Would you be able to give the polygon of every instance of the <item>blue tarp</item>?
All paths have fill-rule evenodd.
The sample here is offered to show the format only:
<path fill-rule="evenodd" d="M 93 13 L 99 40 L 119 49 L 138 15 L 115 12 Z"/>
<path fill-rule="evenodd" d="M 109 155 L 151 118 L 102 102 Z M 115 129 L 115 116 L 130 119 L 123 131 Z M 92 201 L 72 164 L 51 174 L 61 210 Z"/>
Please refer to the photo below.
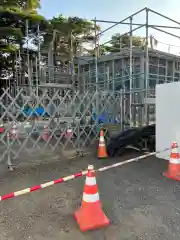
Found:
<path fill-rule="evenodd" d="M 117 122 L 114 116 L 110 115 L 106 113 L 101 113 L 98 117 L 97 115 L 94 111 L 92 114 L 92 117 L 93 121 L 97 121 L 98 118 L 98 124 L 102 123 L 106 124 L 111 123 L 117 123 Z"/>
<path fill-rule="evenodd" d="M 23 113 L 27 116 L 43 116 L 48 115 L 47 112 L 46 113 L 43 107 L 37 107 L 36 109 L 26 108 L 23 110 Z"/>

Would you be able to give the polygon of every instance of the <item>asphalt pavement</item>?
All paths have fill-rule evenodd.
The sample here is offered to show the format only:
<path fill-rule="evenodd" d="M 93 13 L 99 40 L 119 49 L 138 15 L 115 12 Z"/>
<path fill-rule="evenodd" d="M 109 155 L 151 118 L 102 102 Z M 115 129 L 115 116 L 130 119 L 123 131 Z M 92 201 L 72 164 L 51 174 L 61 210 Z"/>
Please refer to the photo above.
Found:
<path fill-rule="evenodd" d="M 134 240 L 138 239 L 149 240 L 180 240 L 180 183 L 178 182 L 169 180 L 162 176 L 163 171 L 167 168 L 167 161 L 160 160 L 154 157 L 150 157 L 137 162 L 132 163 L 97 174 L 97 179 L 101 201 L 105 212 L 111 222 L 110 226 L 106 228 L 85 233 L 81 233 L 73 216 L 74 211 L 78 208 L 81 202 L 84 182 L 85 178 L 83 177 L 64 183 L 59 184 L 48 188 L 12 199 L 6 201 L 0 202 L 0 240 L 60 240 L 70 240 L 74 239 L 83 240 Z M 98 160 L 92 155 L 85 156 L 84 158 L 65 159 L 60 155 L 43 157 L 41 162 L 38 158 L 37 164 L 19 164 L 14 172 L 10 173 L 4 170 L 0 172 L 0 195 L 42 183 L 77 172 L 86 168 L 88 164 L 93 164 L 98 167 L 125 160 L 135 156 L 135 152 L 131 152 L 124 157 L 119 157 L 115 159 L 110 159 Z"/>

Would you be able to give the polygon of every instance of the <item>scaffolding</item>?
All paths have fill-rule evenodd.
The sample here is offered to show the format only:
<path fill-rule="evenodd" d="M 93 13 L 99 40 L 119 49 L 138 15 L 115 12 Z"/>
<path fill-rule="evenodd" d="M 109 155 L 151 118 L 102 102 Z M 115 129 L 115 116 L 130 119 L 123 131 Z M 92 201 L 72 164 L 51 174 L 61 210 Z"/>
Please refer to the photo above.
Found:
<path fill-rule="evenodd" d="M 131 127 L 135 127 L 155 123 L 155 106 L 154 102 L 155 96 L 155 84 L 151 84 L 150 71 L 150 65 L 157 56 L 173 60 L 172 69 L 173 67 L 172 76 L 167 78 L 164 82 L 180 80 L 180 63 L 180 57 L 170 54 L 158 51 L 149 47 L 149 29 L 151 28 L 173 36 L 179 39 L 178 35 L 173 34 L 164 30 L 165 28 L 170 29 L 179 30 L 180 23 L 148 8 L 145 8 L 118 22 L 107 21 L 94 19 L 94 43 L 95 56 L 83 56 L 79 57 L 73 56 L 73 52 L 70 48 L 71 56 L 70 67 L 64 68 L 53 65 L 53 51 L 51 43 L 45 50 L 45 55 L 38 42 L 38 49 L 34 55 L 29 52 L 17 53 L 16 60 L 17 64 L 15 70 L 16 71 L 14 84 L 2 90 L 0 97 L 0 120 L 4 125 L 0 137 L 0 149 L 3 154 L 0 159 L 1 162 L 8 155 L 9 163 L 7 164 L 11 165 L 10 160 L 19 158 L 26 159 L 26 154 L 40 153 L 51 150 L 52 152 L 73 149 L 83 151 L 93 144 L 99 135 L 99 129 L 105 126 L 107 130 L 110 125 L 118 127 L 120 132 Z M 121 37 L 129 35 L 129 48 L 121 48 L 118 53 L 99 56 L 100 44 L 100 37 L 106 32 L 119 25 L 128 26 L 128 30 Z M 133 33 L 141 28 L 145 28 L 144 46 L 140 49 L 133 48 Z M 179 26 L 166 26 L 150 24 L 150 14 L 155 14 L 172 22 Z M 101 22 L 108 23 L 114 24 L 101 32 L 97 32 L 97 24 Z M 145 22 L 140 24 L 134 21 L 134 17 L 144 12 Z M 8 134 L 13 132 L 15 127 L 18 136 L 9 141 Z M 22 67 L 23 54 L 25 54 L 28 64 Z M 136 60 L 139 59 L 139 72 L 135 72 Z M 115 64 L 120 57 L 122 61 L 121 69 L 119 71 L 119 61 Z M 78 70 L 76 73 L 73 63 L 78 65 Z M 74 134 L 70 137 L 68 136 L 69 130 Z M 118 71 L 122 72 L 123 76 L 117 75 Z M 167 59 L 166 62 L 166 71 L 168 76 L 167 67 Z M 179 69 L 175 72 L 176 64 Z M 104 65 L 105 61 L 109 64 Z M 178 78 L 176 74 L 179 71 Z M 117 133 L 117 127 L 114 131 Z M 103 63 L 101 70 L 101 62 Z"/>
<path fill-rule="evenodd" d="M 100 61 L 113 61 L 113 58 L 124 58 L 128 56 L 128 60 L 129 64 L 128 68 L 128 73 L 125 80 L 128 83 L 126 88 L 118 89 L 119 91 L 122 90 L 128 93 L 129 91 L 129 114 L 130 122 L 132 122 L 132 110 L 135 104 L 132 96 L 137 90 L 134 86 L 133 79 L 137 79 L 136 73 L 133 72 L 134 58 L 134 54 L 139 54 L 143 55 L 143 61 L 141 64 L 142 69 L 138 76 L 141 80 L 141 89 L 144 93 L 140 97 L 144 99 L 139 102 L 140 105 L 144 104 L 143 109 L 143 113 L 144 119 L 143 124 L 149 124 L 148 119 L 148 108 L 151 108 L 154 102 L 153 100 L 148 98 L 155 97 L 155 87 L 151 88 L 150 84 L 149 71 L 149 64 L 150 54 L 152 53 L 155 55 L 164 55 L 164 58 L 175 59 L 175 61 L 180 61 L 180 56 L 165 56 L 168 54 L 152 49 L 152 41 L 152 36 L 149 36 L 150 31 L 148 30 L 152 29 L 179 39 L 179 36 L 169 31 L 180 29 L 180 23 L 166 16 L 151 9 L 147 8 L 144 8 L 140 10 L 120 21 L 116 22 L 114 21 L 100 20 L 96 18 L 92 20 L 95 26 L 95 40 L 94 42 L 95 56 L 83 56 L 79 58 L 79 70 L 80 72 L 79 77 L 81 86 L 84 85 L 82 89 L 90 89 L 93 85 L 97 93 L 101 88 L 102 82 L 109 81 L 113 82 L 117 81 L 115 75 L 109 73 L 109 68 L 105 68 L 102 72 L 100 69 Z M 123 49 L 120 47 L 119 53 L 113 54 L 108 54 L 104 56 L 100 56 L 100 47 L 107 44 L 111 42 L 111 40 L 100 44 L 101 36 L 108 31 L 118 26 L 119 25 L 128 26 L 129 30 L 126 32 L 120 35 L 119 41 L 121 44 L 121 38 L 128 35 L 129 37 L 129 48 Z M 141 28 L 145 29 L 144 46 L 140 49 L 135 49 L 133 45 L 133 34 Z M 172 24 L 170 25 L 158 25 L 150 23 L 151 14 L 158 16 L 162 19 L 169 20 Z M 100 32 L 96 31 L 98 23 L 114 24 Z M 133 19 L 141 14 L 143 14 L 144 19 L 143 23 L 137 23 Z M 87 67 L 85 72 L 87 80 L 84 79 L 84 73 L 80 70 L 83 65 Z M 94 80 L 92 85 L 90 78 L 92 78 L 92 75 L 95 75 Z M 103 90 L 109 91 L 110 89 L 106 85 Z M 87 65 L 91 66 L 92 70 L 88 69 Z M 115 91 L 113 86 L 110 91 Z M 97 98 L 97 112 L 98 110 L 98 100 Z M 113 72 L 114 65 L 111 69 L 112 73 Z M 119 81 L 123 81 L 120 78 Z M 87 85 L 85 88 L 85 83 Z M 174 81 L 174 78 L 171 80 Z M 175 26 L 171 25 L 175 24 Z"/>

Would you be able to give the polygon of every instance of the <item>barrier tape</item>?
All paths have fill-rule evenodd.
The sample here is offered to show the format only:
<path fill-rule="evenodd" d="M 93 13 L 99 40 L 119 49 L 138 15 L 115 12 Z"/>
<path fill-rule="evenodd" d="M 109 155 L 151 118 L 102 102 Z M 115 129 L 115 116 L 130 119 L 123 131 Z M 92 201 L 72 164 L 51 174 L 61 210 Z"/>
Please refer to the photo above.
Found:
<path fill-rule="evenodd" d="M 38 185 L 28 188 L 18 191 L 14 192 L 12 192 L 8 194 L 1 196 L 0 197 L 0 201 L 6 200 L 12 198 L 25 194 L 39 190 L 47 187 L 61 183 L 63 183 L 70 180 L 80 177 L 81 177 L 87 174 L 87 170 L 79 172 L 78 173 L 61 178 L 48 182 Z"/>
<path fill-rule="evenodd" d="M 154 153 L 148 153 L 148 154 L 137 157 L 127 160 L 123 161 L 124 162 L 119 162 L 112 165 L 103 167 L 96 170 L 96 171 L 101 172 L 105 171 L 109 169 L 124 165 L 125 164 L 133 162 L 138 161 L 147 157 L 155 155 L 157 152 L 152 152 Z"/>
<path fill-rule="evenodd" d="M 61 178 L 48 182 L 38 185 L 28 188 L 18 191 L 14 192 L 1 196 L 0 197 L 0 201 L 6 200 L 12 198 L 22 195 L 39 190 L 47 187 L 68 181 L 86 175 L 88 171 L 86 170 L 84 171 L 79 172 L 75 174 L 74 174 Z M 102 167 L 98 169 L 94 170 L 97 172 L 102 172 L 107 170 L 113 168 L 124 165 L 125 164 L 138 161 L 147 157 L 152 156 L 158 153 L 166 151 L 171 149 L 172 148 L 168 148 L 163 151 L 155 152 L 140 156 L 127 160 L 113 164 L 108 166 Z"/>
<path fill-rule="evenodd" d="M 124 162 L 119 162 L 111 165 L 100 168 L 94 171 L 101 172 L 106 171 L 106 170 L 120 166 L 121 166 L 128 163 L 135 162 L 140 160 L 154 155 L 158 153 L 164 152 L 170 150 L 171 150 L 171 148 L 167 148 L 162 151 L 158 151 L 150 153 L 148 153 L 144 155 L 140 156 L 127 160 L 123 161 Z"/>

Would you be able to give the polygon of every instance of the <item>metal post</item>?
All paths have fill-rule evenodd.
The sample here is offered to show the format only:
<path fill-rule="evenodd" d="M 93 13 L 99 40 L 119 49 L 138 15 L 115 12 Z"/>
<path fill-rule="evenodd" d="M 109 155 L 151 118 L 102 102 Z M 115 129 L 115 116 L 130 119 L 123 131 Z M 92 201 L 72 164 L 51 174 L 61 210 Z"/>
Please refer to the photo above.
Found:
<path fill-rule="evenodd" d="M 74 74 L 75 74 L 74 67 L 74 55 L 73 42 L 75 41 L 75 37 L 73 35 L 71 30 L 70 35 L 70 55 L 71 69 L 72 82 L 73 88 L 73 93 L 75 89 L 75 81 L 74 83 L 75 79 Z"/>
<path fill-rule="evenodd" d="M 36 85 L 37 89 L 37 96 L 38 98 L 38 94 L 39 88 L 38 90 L 39 86 L 37 85 L 39 85 L 38 81 L 40 81 L 40 64 L 41 60 L 40 45 L 40 32 L 39 23 L 38 25 L 38 30 L 37 28 L 38 34 L 38 55 L 37 68 L 38 72 L 37 77 L 38 77 L 36 82 L 37 86 Z"/>
<path fill-rule="evenodd" d="M 123 92 L 123 97 L 122 101 L 123 105 L 123 130 L 126 129 L 127 119 L 126 103 L 126 91 L 124 87 Z"/>
<path fill-rule="evenodd" d="M 168 53 L 170 53 L 170 43 L 168 46 Z"/>
<path fill-rule="evenodd" d="M 32 88 L 31 90 L 32 84 L 31 80 L 30 68 L 29 53 L 28 46 L 29 48 L 28 44 L 29 38 L 29 24 L 27 19 L 26 21 L 26 36 L 27 50 L 27 58 L 28 72 L 28 82 L 30 86 L 29 85 L 30 89 L 30 94 L 31 96 L 31 92 Z"/>
<path fill-rule="evenodd" d="M 10 135 L 8 130 L 7 135 L 7 164 L 10 171 L 13 171 L 14 170 L 12 166 L 11 157 L 11 150 Z"/>
<path fill-rule="evenodd" d="M 87 90 L 90 86 L 91 88 L 91 64 L 89 63 L 88 76 L 87 80 L 88 78 L 87 83 Z"/>
<path fill-rule="evenodd" d="M 115 61 L 113 58 L 112 63 L 112 88 L 114 94 L 115 88 Z"/>
<path fill-rule="evenodd" d="M 83 152 L 81 148 L 80 137 L 80 122 L 78 122 L 77 131 L 77 155 L 82 157 L 83 156 Z"/>
<path fill-rule="evenodd" d="M 119 42 L 119 52 L 121 52 L 122 48 L 122 39 L 120 35 Z"/>
<path fill-rule="evenodd" d="M 122 23 L 129 19 L 129 18 L 139 14 L 139 13 L 143 12 L 146 8 L 144 8 L 140 10 L 131 15 L 132 16 L 127 17 L 121 21 L 116 23 L 104 30 L 99 33 L 98 35 L 101 35 L 107 31 Z M 96 17 L 95 20 L 92 21 L 95 21 L 97 23 Z"/>
<path fill-rule="evenodd" d="M 80 68 L 81 70 L 79 62 L 79 58 L 77 58 L 77 60 L 78 64 L 77 62 L 78 68 L 77 77 L 77 81 L 78 87 L 77 85 L 77 90 L 80 91 L 80 94 L 82 90 L 80 89 L 83 89 L 83 82 L 85 81 L 82 81 L 83 75 L 84 74 L 80 72 Z"/>
<path fill-rule="evenodd" d="M 148 17 L 149 9 L 146 9 L 146 34 L 145 49 L 145 106 L 144 104 L 145 110 L 145 115 L 144 113 L 145 119 L 145 124 L 148 124 L 148 109 L 147 100 L 148 96 L 149 80 L 149 63 L 148 48 L 148 19 L 149 19 Z"/>
<path fill-rule="evenodd" d="M 96 74 L 95 72 L 96 78 L 96 107 L 97 123 L 98 125 L 99 111 L 99 102 L 98 98 L 99 90 L 98 92 L 99 88 L 98 75 L 98 51 L 97 36 L 97 30 L 96 17 L 94 21 L 95 35 L 95 41 L 94 39 L 95 45 L 95 68 Z"/>
<path fill-rule="evenodd" d="M 19 66 L 19 80 L 20 78 L 18 85 L 24 84 L 22 81 L 22 62 L 20 50 L 18 50 Z"/>
<path fill-rule="evenodd" d="M 111 88 L 109 88 L 110 86 L 109 87 L 110 83 L 110 75 L 109 66 L 107 66 L 107 90 L 109 93 L 109 89 Z"/>
<path fill-rule="evenodd" d="M 128 22 L 122 22 L 120 23 L 116 21 L 112 21 L 104 20 L 96 19 L 97 24 L 98 22 L 103 23 L 107 23 L 112 24 L 110 23 L 115 24 L 126 25 L 130 25 L 130 23 Z M 171 29 L 180 29 L 180 27 L 176 26 L 171 26 L 159 25 L 149 24 L 149 27 L 157 27 Z M 144 24 L 140 23 L 132 23 L 133 26 L 144 26 Z"/>
<path fill-rule="evenodd" d="M 132 63 L 133 65 L 132 60 L 132 20 L 133 20 L 131 16 L 130 18 L 130 41 L 129 39 L 130 43 L 130 67 L 129 72 L 130 70 L 129 74 L 130 86 L 129 91 L 130 89 L 130 96 L 129 111 L 130 127 L 132 126 L 132 86 L 133 88 L 132 83 Z"/>
<path fill-rule="evenodd" d="M 121 132 L 124 128 L 123 124 L 124 114 L 123 99 L 124 94 L 123 96 L 123 91 L 124 90 L 120 89 L 120 120 Z"/>
<path fill-rule="evenodd" d="M 37 28 L 38 32 L 38 61 L 40 65 L 41 58 L 40 45 L 40 27 L 38 23 L 38 30 Z"/>

